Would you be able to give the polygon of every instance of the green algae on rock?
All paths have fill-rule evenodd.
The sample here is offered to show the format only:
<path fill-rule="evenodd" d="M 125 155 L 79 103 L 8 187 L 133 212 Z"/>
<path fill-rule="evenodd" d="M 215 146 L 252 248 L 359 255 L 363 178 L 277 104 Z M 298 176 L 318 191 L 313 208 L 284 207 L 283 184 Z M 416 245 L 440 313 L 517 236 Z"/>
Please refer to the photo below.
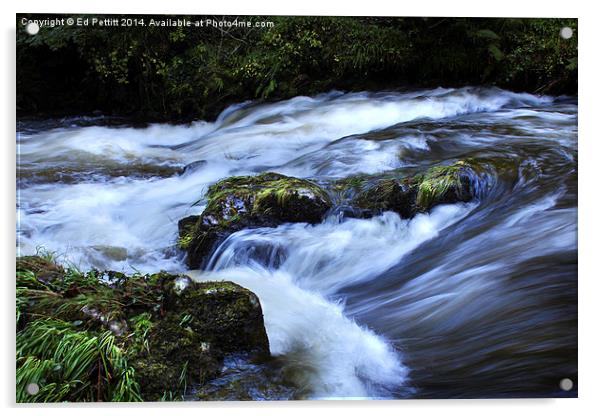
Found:
<path fill-rule="evenodd" d="M 70 269 L 63 269 L 44 259 L 32 256 L 17 259 L 17 400 L 21 402 L 42 401 L 105 401 L 174 400 L 182 397 L 190 384 L 199 385 L 219 375 L 224 357 L 232 353 L 248 353 L 258 357 L 269 356 L 269 345 L 263 322 L 262 310 L 257 295 L 231 282 L 196 282 L 188 277 L 162 273 L 128 276 L 122 273 L 93 271 L 83 273 Z M 36 382 L 41 388 L 39 395 L 31 396 L 26 393 L 27 384 Z M 63 270 L 50 282 L 43 280 L 48 270 Z M 68 357 L 65 348 L 78 345 Z M 43 341 L 50 336 L 52 342 Z"/>
<path fill-rule="evenodd" d="M 457 161 L 450 165 L 442 165 L 429 168 L 426 172 L 407 178 L 392 178 L 380 180 L 357 195 L 351 203 L 372 215 L 387 211 L 393 211 L 397 213 L 403 218 L 410 218 L 419 213 L 428 211 L 437 205 L 449 203 L 464 202 L 469 202 L 480 194 L 486 175 L 492 172 L 488 162 L 471 159 Z"/>
<path fill-rule="evenodd" d="M 448 166 L 436 166 L 430 169 L 423 175 L 417 178 L 417 182 L 416 209 L 421 212 L 427 211 L 434 206 L 439 204 L 461 202 L 469 202 L 475 195 L 475 189 L 471 186 L 476 175 L 471 163 L 464 161 L 460 161 Z"/>
<path fill-rule="evenodd" d="M 255 176 L 237 176 L 224 179 L 209 187 L 207 194 L 207 205 L 201 216 L 192 216 L 181 219 L 178 225 L 179 231 L 178 247 L 187 251 L 187 263 L 192 268 L 199 268 L 219 243 L 232 233 L 246 227 L 272 227 L 283 223 L 296 222 L 319 223 L 333 203 L 327 193 L 317 185 L 311 181 L 268 172 Z"/>

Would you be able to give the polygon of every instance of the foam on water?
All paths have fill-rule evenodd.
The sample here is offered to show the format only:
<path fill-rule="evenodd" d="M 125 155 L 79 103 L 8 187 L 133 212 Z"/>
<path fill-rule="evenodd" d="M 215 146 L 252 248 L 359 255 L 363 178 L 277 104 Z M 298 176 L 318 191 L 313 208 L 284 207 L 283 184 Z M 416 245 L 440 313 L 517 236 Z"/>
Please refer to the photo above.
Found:
<path fill-rule="evenodd" d="M 166 178 L 140 179 L 124 177 L 75 184 L 55 183 L 29 186 L 19 190 L 18 222 L 20 251 L 25 254 L 34 252 L 39 245 L 59 253 L 69 253 L 70 260 L 82 267 L 103 265 L 128 272 L 130 264 L 143 271 L 158 266 L 177 271 L 181 266 L 169 253 L 176 241 L 177 221 L 184 216 L 200 212 L 204 205 L 190 206 L 203 196 L 208 186 L 223 177 L 273 170 L 302 177 L 320 176 L 341 177 L 356 173 L 375 173 L 401 166 L 400 154 L 413 151 L 428 152 L 429 144 L 419 136 L 402 137 L 383 141 L 364 140 L 360 137 L 340 138 L 418 118 L 439 118 L 474 112 L 494 111 L 507 106 L 542 105 L 551 102 L 551 98 L 512 93 L 496 89 L 463 88 L 459 89 L 440 89 L 408 93 L 331 93 L 313 97 L 298 97 L 281 102 L 249 107 L 242 104 L 228 108 L 214 123 L 198 122 L 185 126 L 155 125 L 140 129 L 128 127 L 71 127 L 18 134 L 19 166 L 44 173 L 44 169 L 83 164 L 88 168 L 109 163 L 122 163 L 128 166 L 136 162 L 183 165 L 201 160 L 205 161 L 185 175 Z M 126 250 L 128 256 L 104 256 L 90 246 L 106 246 Z"/>
<path fill-rule="evenodd" d="M 289 370 L 295 374 L 294 380 L 304 393 L 314 398 L 391 398 L 391 390 L 399 387 L 406 380 L 407 370 L 401 363 L 399 355 L 388 342 L 366 328 L 361 327 L 346 317 L 340 304 L 329 302 L 317 292 L 302 289 L 296 285 L 292 276 L 284 272 L 271 272 L 262 268 L 240 267 L 214 272 L 189 272 L 193 278 L 204 280 L 230 280 L 248 288 L 258 295 L 261 301 L 271 354 L 275 356 L 285 356 Z"/>
<path fill-rule="evenodd" d="M 424 242 L 437 236 L 440 231 L 467 215 L 474 204 L 456 204 L 436 207 L 430 214 L 420 214 L 410 220 L 402 220 L 396 213 L 388 212 L 370 219 L 346 219 L 340 223 L 336 217 L 331 217 L 321 224 L 313 226 L 306 224 L 287 224 L 274 228 L 243 230 L 233 234 L 216 250 L 210 263 L 210 268 L 220 270 L 243 264 L 261 264 L 270 269 L 276 269 L 292 276 L 300 287 L 326 294 L 334 293 L 341 287 L 371 279 L 399 262 L 401 258 Z"/>
<path fill-rule="evenodd" d="M 509 105 L 516 106 L 545 104 L 553 101 L 550 97 L 539 97 L 493 89 L 464 88 L 460 89 L 441 89 L 411 93 L 354 93 L 350 94 L 332 93 L 314 97 L 298 97 L 285 101 L 248 108 L 237 106 L 227 110 L 214 123 L 196 122 L 186 126 L 154 125 L 141 129 L 91 126 L 87 127 L 65 128 L 21 136 L 19 152 L 23 163 L 77 159 L 112 160 L 124 163 L 136 161 L 175 163 L 191 163 L 197 160 L 222 161 L 234 166 L 278 166 L 345 136 L 364 133 L 396 124 L 422 118 L 439 119 L 464 114 L 495 111 Z"/>

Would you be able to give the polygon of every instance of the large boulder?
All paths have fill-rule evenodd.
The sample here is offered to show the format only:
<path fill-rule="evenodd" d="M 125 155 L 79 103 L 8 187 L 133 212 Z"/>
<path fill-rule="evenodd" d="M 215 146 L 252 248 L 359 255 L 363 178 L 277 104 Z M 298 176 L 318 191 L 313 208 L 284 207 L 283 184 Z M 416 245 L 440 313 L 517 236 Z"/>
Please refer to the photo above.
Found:
<path fill-rule="evenodd" d="M 187 252 L 187 262 L 190 268 L 200 268 L 219 244 L 229 235 L 236 231 L 250 227 L 273 227 L 284 223 L 297 222 L 317 223 L 321 221 L 332 204 L 328 194 L 312 181 L 290 177 L 275 173 L 264 173 L 256 176 L 245 176 L 231 177 L 218 182 L 209 188 L 206 196 L 208 204 L 201 215 L 187 217 L 179 221 L 179 247 Z"/>

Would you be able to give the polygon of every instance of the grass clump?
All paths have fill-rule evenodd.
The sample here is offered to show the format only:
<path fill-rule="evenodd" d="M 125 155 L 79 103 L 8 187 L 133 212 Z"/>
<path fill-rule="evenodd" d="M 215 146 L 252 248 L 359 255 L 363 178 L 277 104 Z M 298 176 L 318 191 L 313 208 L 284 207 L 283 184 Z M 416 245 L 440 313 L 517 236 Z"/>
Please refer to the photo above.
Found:
<path fill-rule="evenodd" d="M 129 366 L 123 351 L 117 344 L 116 337 L 109 331 L 98 333 L 79 329 L 75 324 L 52 318 L 36 320 L 17 335 L 17 383 L 16 396 L 17 402 L 101 401 L 142 401 L 134 374 L 134 369 Z M 41 388 L 35 396 L 28 393 L 27 387 L 30 383 L 35 383 Z"/>
<path fill-rule="evenodd" d="M 140 389 L 135 377 L 135 369 L 128 364 L 128 357 L 146 345 L 145 340 L 151 327 L 149 312 L 130 319 L 132 328 L 127 337 L 122 333 L 127 324 L 121 324 L 127 314 L 126 307 L 135 307 L 142 304 L 150 306 L 158 302 L 148 289 L 158 279 L 156 275 L 126 277 L 112 271 L 110 277 L 94 270 L 84 273 L 74 268 L 65 269 L 53 263 L 53 258 L 27 256 L 17 258 L 16 289 L 16 321 L 17 325 L 16 352 L 17 373 L 16 402 L 105 401 L 141 401 Z M 39 386 L 39 392 L 33 395 L 27 392 L 27 386 L 33 383 Z"/>
<path fill-rule="evenodd" d="M 134 355 L 144 352 L 150 353 L 149 338 L 150 333 L 154 326 L 152 319 L 152 315 L 148 312 L 144 312 L 129 319 L 132 334 L 130 336 L 130 345 L 128 349 L 128 354 L 133 356 Z"/>

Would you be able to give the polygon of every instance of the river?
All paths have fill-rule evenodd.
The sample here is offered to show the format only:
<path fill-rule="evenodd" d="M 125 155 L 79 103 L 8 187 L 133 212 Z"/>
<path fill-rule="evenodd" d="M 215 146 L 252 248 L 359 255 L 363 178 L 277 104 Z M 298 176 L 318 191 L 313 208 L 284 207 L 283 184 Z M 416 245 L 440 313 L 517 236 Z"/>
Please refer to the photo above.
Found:
<path fill-rule="evenodd" d="M 276 103 L 243 103 L 229 107 L 213 122 L 198 121 L 183 125 L 155 124 L 136 127 L 123 120 L 99 116 L 17 121 L 18 170 L 17 247 L 21 255 L 43 250 L 53 252 L 61 262 L 85 269 L 92 267 L 129 272 L 183 271 L 200 280 L 230 279 L 256 292 L 262 304 L 271 352 L 293 387 L 287 398 L 429 398 L 574 396 L 577 389 L 564 394 L 557 383 L 565 376 L 577 381 L 577 101 L 575 97 L 553 97 L 514 93 L 494 88 L 463 88 L 400 92 L 354 93 L 332 92 L 313 97 L 297 97 Z M 432 166 L 470 157 L 506 160 L 511 172 L 494 176 L 477 201 L 441 206 L 408 220 L 390 212 L 366 220 L 345 216 L 345 197 L 330 190 L 338 206 L 320 225 L 285 224 L 275 228 L 246 229 L 231 235 L 214 253 L 205 271 L 186 271 L 183 254 L 176 249 L 178 219 L 203 211 L 207 187 L 221 178 L 270 171 L 313 180 L 327 188 L 331 181 L 359 174 L 384 175 L 392 171 L 409 175 Z"/>

